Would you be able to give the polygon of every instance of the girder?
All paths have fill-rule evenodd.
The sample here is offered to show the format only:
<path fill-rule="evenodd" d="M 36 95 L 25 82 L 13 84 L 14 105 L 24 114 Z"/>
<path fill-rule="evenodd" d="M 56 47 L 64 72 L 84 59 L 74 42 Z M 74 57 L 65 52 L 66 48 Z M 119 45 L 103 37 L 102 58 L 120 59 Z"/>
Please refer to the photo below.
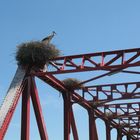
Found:
<path fill-rule="evenodd" d="M 127 68 L 140 66 L 140 51 L 139 47 L 134 49 L 120 50 L 116 51 L 104 52 L 77 55 L 60 57 L 50 60 L 50 65 L 52 65 L 52 69 L 48 71 L 44 72 L 33 72 L 33 74 L 52 86 L 59 91 L 63 93 L 67 93 L 67 90 L 61 81 L 54 77 L 54 74 L 73 73 L 78 72 L 95 71 L 99 70 L 104 72 L 104 73 L 93 77 L 89 77 L 89 79 L 83 81 L 79 84 L 89 84 L 81 89 L 77 89 L 81 91 L 77 93 L 75 88 L 71 94 L 73 103 L 77 103 L 84 107 L 85 109 L 90 110 L 94 110 L 97 117 L 101 118 L 105 121 L 108 121 L 111 127 L 114 127 L 121 130 L 122 135 L 126 135 L 133 139 L 138 139 L 138 132 L 137 135 L 131 132 L 131 137 L 130 134 L 130 130 L 134 131 L 138 125 L 139 119 L 139 107 L 135 108 L 133 102 L 134 99 L 140 99 L 139 90 L 140 86 L 140 82 L 119 83 L 115 84 L 97 85 L 90 85 L 89 83 L 98 79 L 100 79 L 106 76 L 110 76 L 120 72 L 130 74 L 140 74 L 140 71 L 127 70 Z M 114 101 L 121 101 L 125 102 L 126 107 L 124 107 L 124 104 L 114 104 L 115 112 L 114 112 L 110 108 L 113 104 Z M 109 118 L 111 117 L 106 116 L 105 111 L 109 109 L 114 118 Z M 129 131 L 125 126 L 124 128 L 120 127 L 122 122 L 126 123 L 127 120 L 127 126 L 129 126 Z M 124 112 L 118 116 L 119 111 Z M 104 111 L 102 111 L 101 107 L 103 107 Z M 136 104 L 139 105 L 139 103 Z M 130 89 L 131 86 L 131 91 Z"/>
<path fill-rule="evenodd" d="M 17 70 L 15 75 L 13 79 L 7 92 L 7 94 L 0 108 L 0 139 L 2 140 L 4 137 L 7 130 L 12 117 L 14 112 L 20 96 L 25 86 L 25 80 L 26 82 L 25 78 L 26 72 L 19 67 Z"/>
<path fill-rule="evenodd" d="M 139 107 L 140 103 L 138 102 L 134 103 L 126 103 L 116 104 L 112 104 L 101 106 L 103 107 L 102 111 L 106 117 L 107 116 L 112 120 L 114 120 L 118 125 L 118 127 L 122 129 L 123 128 L 128 131 L 128 134 L 135 135 L 139 135 L 140 131 L 140 122 L 139 124 L 140 118 L 140 109 Z"/>
<path fill-rule="evenodd" d="M 93 71 L 98 70 L 109 71 L 84 81 L 81 84 L 89 83 L 90 82 L 108 75 L 108 76 L 119 72 L 135 74 L 139 74 L 140 72 L 136 71 L 123 70 L 130 67 L 135 67 L 140 66 L 139 59 L 140 61 L 140 48 L 135 48 L 137 49 L 131 49 L 115 51 L 86 54 L 77 55 L 60 57 L 50 61 L 50 63 L 55 69 L 56 70 L 52 70 L 45 73 L 38 73 L 38 75 L 42 76 L 45 74 L 47 75 L 48 73 L 53 74 L 59 74 L 75 72 Z M 87 86 L 82 89 L 82 93 L 81 97 L 85 100 L 91 105 L 95 108 L 97 106 L 103 106 L 111 102 L 121 100 L 136 99 L 140 99 L 139 92 L 140 83 L 138 82 L 130 82 L 128 83 L 109 84 L 107 85 L 100 85 L 94 86 L 96 85 Z M 133 118 L 135 117 L 139 117 L 139 115 L 136 110 L 140 109 L 138 108 L 132 108 L 131 103 L 131 105 L 126 103 L 127 105 L 127 111 L 124 111 L 124 107 L 121 107 L 121 105 L 117 106 L 117 107 L 116 111 L 121 110 L 124 114 L 125 115 L 121 115 L 121 118 L 123 117 L 127 117 L 132 116 Z M 74 101 L 75 103 L 79 103 L 80 104 L 84 101 L 82 99 L 78 101 Z M 102 116 L 104 119 L 105 115 L 103 112 Z M 129 86 L 131 86 L 131 91 L 129 91 Z M 129 122 L 129 126 L 132 127 L 130 123 Z M 133 110 L 135 112 L 133 112 L 129 110 Z M 117 114 L 117 112 L 116 112 L 112 114 Z M 103 99 L 103 96 L 100 95 L 105 95 Z M 89 95 L 87 99 L 87 94 Z M 129 118 L 128 120 L 130 122 L 131 122 Z M 122 88 L 120 91 L 120 87 Z M 136 124 L 137 125 L 135 121 L 134 124 Z M 99 118 L 100 116 L 97 115 Z M 60 81 L 57 82 L 60 83 Z M 90 95 L 90 100 L 89 98 Z M 120 117 L 118 116 L 115 117 Z M 130 133 L 129 131 L 128 134 Z"/>
<path fill-rule="evenodd" d="M 86 98 L 86 95 L 89 95 L 91 98 L 90 97 L 89 102 L 91 102 L 91 104 L 95 105 L 99 104 L 98 105 L 113 101 L 118 100 L 135 99 L 140 98 L 139 93 L 140 86 L 140 82 L 132 82 L 130 83 L 124 83 L 110 84 L 102 85 L 86 86 L 82 89 L 81 89 L 83 93 L 83 98 Z M 131 90 L 130 88 L 131 85 Z M 102 95 L 104 96 L 101 96 Z"/>
<path fill-rule="evenodd" d="M 122 69 L 124 69 L 128 67 L 140 66 L 139 60 L 140 56 L 140 48 L 136 48 L 134 49 L 130 49 L 113 51 L 103 52 L 94 53 L 77 55 L 67 56 L 60 57 L 50 60 L 50 63 L 55 70 L 51 70 L 50 73 L 54 74 L 58 74 L 76 72 L 90 71 L 97 70 L 107 70 L 112 71 L 110 74 L 120 71 L 122 71 Z"/>
<path fill-rule="evenodd" d="M 139 75 L 140 71 L 129 70 L 129 68 L 135 68 L 140 66 L 140 48 L 136 48 L 134 49 L 130 49 L 113 51 L 92 53 L 88 54 L 84 54 L 60 57 L 50 60 L 49 63 L 52 66 L 50 70 L 43 71 L 31 68 L 30 70 L 23 74 L 22 79 L 19 75 L 20 80 L 18 90 L 20 91 L 14 93 L 18 96 L 12 96 L 13 100 L 8 99 L 12 104 L 4 116 L 4 120 L 2 120 L 2 126 L 0 131 L 0 135 L 1 139 L 3 138 L 5 133 L 7 129 L 17 104 L 20 94 L 23 94 L 23 102 L 25 102 L 27 109 L 22 108 L 22 131 L 22 140 L 25 136 L 27 140 L 29 139 L 29 124 L 28 126 L 29 118 L 29 109 L 30 105 L 29 100 L 27 93 L 28 93 L 31 98 L 32 99 L 41 139 L 48 140 L 48 137 L 42 112 L 37 90 L 34 79 L 35 76 L 51 86 L 62 93 L 63 98 L 64 102 L 64 140 L 70 140 L 70 129 L 72 129 L 74 140 L 79 140 L 79 138 L 73 111 L 72 106 L 77 103 L 85 109 L 86 109 L 89 117 L 89 140 L 98 140 L 98 133 L 96 127 L 96 119 L 98 118 L 102 119 L 105 123 L 106 129 L 106 136 L 107 140 L 111 140 L 110 134 L 112 129 L 115 128 L 117 129 L 117 139 L 121 140 L 123 136 L 127 136 L 127 140 L 140 140 L 140 102 L 136 100 L 140 99 L 140 82 L 133 79 L 133 82 L 128 82 L 105 84 L 93 84 L 94 80 L 101 79 L 106 76 L 111 76 L 118 73 L 136 74 Z M 84 88 L 75 88 L 71 90 L 68 90 L 63 83 L 61 78 L 59 79 L 56 74 L 61 74 L 86 72 L 91 71 L 96 73 L 98 71 L 103 71 L 103 73 L 98 74 L 93 77 L 93 76 L 88 75 L 87 79 L 82 81 L 80 84 L 85 84 Z M 31 79 L 27 82 L 23 82 L 24 78 Z M 1 110 L 6 106 L 4 105 L 0 110 Z M 13 111 L 9 110 L 11 107 Z M 23 125 L 25 121 L 26 125 Z"/>
<path fill-rule="evenodd" d="M 117 128 L 119 128 L 118 124 L 112 119 L 111 122 L 109 117 L 108 119 L 107 115 L 106 117 L 103 112 L 96 108 L 88 101 L 74 91 L 69 93 L 71 93 L 72 102 L 73 101 L 75 103 L 77 103 L 83 107 L 88 110 L 93 110 L 95 112 L 96 116 L 97 116 L 105 121 L 108 121 L 112 127 Z M 42 75 L 32 72 L 33 75 L 35 75 L 42 80 L 56 89 L 64 94 L 66 94 L 68 91 L 65 87 L 63 83 L 54 77 L 53 75 L 49 74 Z M 128 135 L 129 133 L 126 129 L 122 128 L 122 132 L 124 135 Z M 130 136 L 130 137 L 135 140 L 137 138 L 133 135 Z"/>

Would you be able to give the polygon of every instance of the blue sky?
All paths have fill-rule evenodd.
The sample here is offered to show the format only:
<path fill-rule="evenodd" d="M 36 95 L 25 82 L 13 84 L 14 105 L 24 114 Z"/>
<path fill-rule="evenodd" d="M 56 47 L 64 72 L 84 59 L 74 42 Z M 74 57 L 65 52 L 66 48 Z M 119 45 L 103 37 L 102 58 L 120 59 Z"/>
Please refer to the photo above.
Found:
<path fill-rule="evenodd" d="M 17 45 L 23 42 L 33 40 L 40 40 L 46 36 L 54 30 L 57 34 L 53 41 L 54 44 L 61 50 L 64 55 L 78 54 L 83 53 L 88 53 L 100 51 L 114 50 L 118 49 L 135 48 L 140 47 L 140 7 L 139 9 L 140 1 L 138 0 L 39 0 L 41 1 L 33 0 L 23 0 L 25 1 L 14 0 L 10 1 L 6 0 L 0 0 L 0 41 L 1 45 L 0 60 L 1 69 L 0 74 L 0 102 L 5 95 L 8 87 L 17 68 L 16 63 L 14 58 Z M 62 140 L 62 104 L 62 100 L 59 96 L 58 92 L 42 83 L 38 85 L 39 87 L 40 97 L 42 102 L 43 110 L 49 134 L 50 140 Z M 88 128 L 87 121 L 87 116 L 86 111 L 79 107 L 75 107 L 75 109 L 80 136 L 80 140 L 86 140 L 88 136 L 87 130 Z M 5 140 L 11 140 L 11 137 L 16 140 L 20 139 L 20 132 L 19 134 L 20 126 L 20 106 L 18 106 L 7 133 Z M 33 113 L 31 113 L 33 119 L 31 121 L 31 138 L 35 140 L 39 140 L 39 135 L 37 134 L 37 130 Z M 104 140 L 104 131 L 100 129 L 100 140 Z M 102 122 L 100 121 L 101 124 L 98 129 L 103 126 Z M 85 134 L 82 133 L 84 130 Z"/>

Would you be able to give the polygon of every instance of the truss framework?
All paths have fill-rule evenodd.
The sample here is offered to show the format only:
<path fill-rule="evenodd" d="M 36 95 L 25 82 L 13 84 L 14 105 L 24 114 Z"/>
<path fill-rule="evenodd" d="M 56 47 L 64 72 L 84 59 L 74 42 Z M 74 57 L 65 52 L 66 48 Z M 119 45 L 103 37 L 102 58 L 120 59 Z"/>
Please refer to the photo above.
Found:
<path fill-rule="evenodd" d="M 106 129 L 106 139 L 111 140 L 111 130 L 116 127 L 117 131 L 117 140 L 122 140 L 123 137 L 126 136 L 128 140 L 140 140 L 140 103 L 136 100 L 140 98 L 140 82 L 136 81 L 136 82 L 115 83 L 98 85 L 91 85 L 91 82 L 95 80 L 100 79 L 108 75 L 109 76 L 119 73 L 135 74 L 139 75 L 140 71 L 129 70 L 127 69 L 131 67 L 135 68 L 140 66 L 140 51 L 139 47 L 134 49 L 120 50 L 116 51 L 102 52 L 60 57 L 49 61 L 50 65 L 52 65 L 52 69 L 46 72 L 40 71 L 35 71 L 32 69 L 28 70 L 24 80 L 19 88 L 22 95 L 22 111 L 21 134 L 21 140 L 29 140 L 30 104 L 30 98 L 32 99 L 33 105 L 38 126 L 41 140 L 48 140 L 48 136 L 47 131 L 43 117 L 42 111 L 38 94 L 37 89 L 35 82 L 34 77 L 37 77 L 54 88 L 62 93 L 64 104 L 64 140 L 70 140 L 71 136 L 70 134 L 72 129 L 72 133 L 74 140 L 79 140 L 79 136 L 74 115 L 73 108 L 73 104 L 78 104 L 87 110 L 89 118 L 89 140 L 98 140 L 98 132 L 96 128 L 96 119 L 98 118 L 102 119 L 105 123 Z M 79 84 L 85 84 L 85 87 L 81 89 L 76 89 L 68 90 L 64 85 L 61 80 L 62 79 L 57 78 L 56 74 L 78 73 L 79 72 L 93 71 L 95 72 L 99 70 L 105 72 L 94 77 L 90 77 Z M 2 128 L 0 128 L 0 139 L 3 139 L 15 109 L 19 98 L 19 95 L 16 99 L 16 103 L 10 111 L 11 116 L 7 113 L 8 120 L 5 119 L 3 123 L 4 124 Z"/>

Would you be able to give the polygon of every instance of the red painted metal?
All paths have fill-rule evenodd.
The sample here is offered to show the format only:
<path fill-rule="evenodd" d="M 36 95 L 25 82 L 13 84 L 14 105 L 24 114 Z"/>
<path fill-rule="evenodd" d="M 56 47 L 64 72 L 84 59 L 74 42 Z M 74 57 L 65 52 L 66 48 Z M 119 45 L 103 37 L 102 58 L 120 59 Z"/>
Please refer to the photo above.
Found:
<path fill-rule="evenodd" d="M 122 136 L 123 138 L 122 134 L 121 129 L 118 129 L 117 132 L 117 140 L 122 140 Z"/>
<path fill-rule="evenodd" d="M 70 95 L 68 92 L 67 95 L 64 95 L 63 93 L 64 107 L 64 140 L 70 140 L 71 126 L 70 127 L 71 123 L 71 108 Z"/>
<path fill-rule="evenodd" d="M 105 122 L 106 128 L 106 140 L 111 140 L 111 129 L 110 125 L 107 121 Z"/>
<path fill-rule="evenodd" d="M 32 82 L 31 91 L 31 96 L 34 109 L 37 122 L 39 131 L 40 133 L 41 140 L 48 140 L 48 136 L 46 128 L 45 123 L 43 116 L 43 115 L 40 102 L 37 89 L 34 79 L 34 77 L 32 77 L 31 84 Z"/>
<path fill-rule="evenodd" d="M 3 140 L 8 128 L 13 115 L 17 105 L 20 97 L 22 93 L 22 92 L 24 89 L 25 81 L 27 80 L 23 81 L 23 83 L 19 89 L 18 88 L 18 92 L 17 90 L 19 96 L 16 96 L 14 103 L 11 109 L 12 110 L 9 110 L 8 114 L 7 114 L 2 126 L 0 130 L 0 140 Z"/>
<path fill-rule="evenodd" d="M 108 121 L 112 127 L 117 128 L 118 128 L 118 126 L 117 122 L 113 121 L 115 120 L 110 120 L 109 118 L 104 115 L 105 114 L 98 109 L 93 107 L 95 106 L 92 105 L 92 104 L 82 97 L 75 92 L 71 92 L 71 97 L 73 102 L 77 103 L 86 109 L 89 110 L 89 109 L 94 110 L 94 111 L 96 115 L 97 116 L 101 118 L 103 118 L 104 121 Z M 40 76 L 40 73 L 39 76 L 37 74 L 36 74 L 38 77 L 39 78 L 56 89 L 61 92 L 62 92 L 62 95 L 67 93 L 68 91 L 65 87 L 62 82 L 55 78 L 54 76 L 49 74 L 43 75 Z M 129 132 L 123 128 L 122 129 L 122 133 L 125 135 L 127 135 Z M 136 137 L 133 135 L 130 136 L 132 140 L 135 140 Z M 69 134 L 68 132 L 67 135 Z M 34 74 L 33 72 L 32 74 Z"/>
<path fill-rule="evenodd" d="M 71 126 L 73 134 L 74 140 L 79 140 L 77 129 L 75 120 L 73 110 L 71 106 Z"/>
<path fill-rule="evenodd" d="M 24 90 L 23 89 L 22 98 L 22 111 L 21 126 L 21 140 L 30 140 L 30 132 L 29 134 L 30 130 L 30 95 L 31 89 L 30 91 L 31 85 L 30 81 L 31 83 L 30 77 L 29 77 Z"/>
<path fill-rule="evenodd" d="M 140 97 L 139 93 L 140 89 L 140 82 L 134 82 L 113 84 L 99 85 L 91 85 L 90 82 L 108 76 L 121 72 L 129 74 L 140 74 L 140 72 L 136 71 L 128 70 L 127 68 L 140 66 L 140 48 L 134 48 L 136 49 L 119 50 L 117 51 L 101 52 L 69 56 L 60 57 L 50 60 L 50 65 L 52 65 L 52 69 L 50 71 L 42 72 L 43 71 L 35 72 L 28 72 L 28 74 L 31 74 L 30 81 L 28 77 L 28 86 L 27 81 L 23 84 L 20 93 L 24 89 L 23 93 L 22 102 L 22 119 L 21 140 L 29 140 L 29 120 L 30 118 L 29 113 L 30 109 L 29 94 L 31 96 L 41 139 L 44 140 L 48 140 L 48 137 L 39 98 L 34 78 L 36 76 L 46 83 L 50 85 L 57 90 L 61 92 L 63 97 L 64 103 L 64 140 L 70 140 L 71 129 L 72 131 L 74 140 L 79 140 L 74 114 L 72 107 L 73 103 L 78 104 L 84 108 L 88 111 L 89 121 L 89 140 L 98 140 L 98 134 L 95 121 L 97 117 L 101 119 L 105 122 L 106 128 L 106 139 L 111 140 L 111 129 L 116 128 L 118 133 L 117 140 L 121 140 L 123 136 L 127 136 L 127 140 L 140 140 L 140 103 L 132 100 L 129 99 L 139 99 Z M 81 92 L 78 92 L 74 89 L 70 91 L 64 85 L 59 79 L 54 76 L 54 74 L 59 74 L 76 72 L 97 71 L 98 69 L 105 72 L 94 77 L 89 77 L 80 84 L 88 84 L 88 86 L 78 90 Z M 13 113 L 17 104 L 19 97 L 18 97 L 15 102 L 13 109 L 7 116 L 6 120 L 0 132 L 0 139 L 3 139 L 4 134 L 7 129 Z M 114 103 L 115 100 L 118 103 Z M 23 104 L 25 107 L 24 109 Z M 123 101 L 123 103 L 120 102 Z"/>
<path fill-rule="evenodd" d="M 138 90 L 140 89 L 140 82 L 132 82 L 128 83 L 124 83 L 110 84 L 102 85 L 86 86 L 83 90 L 82 88 L 83 95 L 87 94 L 91 96 L 91 99 L 89 101 L 92 105 L 93 101 L 99 102 L 98 103 L 98 105 L 117 100 L 122 100 L 129 99 L 134 98 L 132 99 L 140 98 Z M 104 98 L 101 98 L 101 96 L 99 96 L 99 94 L 104 96 Z M 120 90 L 119 88 L 121 87 L 122 89 Z M 120 96 L 115 96 L 115 95 L 119 95 Z M 105 89 L 108 88 L 108 90 Z M 131 85 L 131 90 L 130 88 Z M 84 99 L 84 96 L 83 97 Z"/>
<path fill-rule="evenodd" d="M 94 112 L 90 110 L 89 112 L 88 110 L 89 120 L 89 140 L 98 140 L 98 136 L 96 126 L 96 124 L 95 119 L 96 121 L 95 117 Z"/>
<path fill-rule="evenodd" d="M 50 64 L 57 70 L 51 71 L 50 72 L 50 73 L 55 74 L 69 73 L 74 72 L 78 72 L 98 70 L 114 70 L 116 69 L 121 70 L 128 67 L 139 66 L 140 66 L 139 60 L 140 56 L 140 48 L 135 48 L 135 49 L 117 50 L 118 51 L 102 52 L 94 53 L 77 55 L 60 57 L 50 60 Z M 129 54 L 129 57 L 125 57 L 128 56 Z M 122 61 L 117 61 L 120 60 Z M 90 62 L 90 66 L 89 64 Z"/>

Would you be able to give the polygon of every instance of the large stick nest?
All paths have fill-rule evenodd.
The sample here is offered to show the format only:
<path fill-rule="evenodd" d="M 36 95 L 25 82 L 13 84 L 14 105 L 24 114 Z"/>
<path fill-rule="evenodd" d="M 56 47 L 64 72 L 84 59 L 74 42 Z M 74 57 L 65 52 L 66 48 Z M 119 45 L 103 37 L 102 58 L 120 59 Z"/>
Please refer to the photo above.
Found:
<path fill-rule="evenodd" d="M 79 83 L 83 82 L 79 80 L 74 78 L 68 78 L 66 79 L 65 79 L 62 81 L 65 86 L 68 90 L 80 89 L 84 87 L 83 83 L 82 85 Z"/>
<path fill-rule="evenodd" d="M 33 66 L 39 68 L 44 68 L 45 63 L 46 64 L 48 65 L 50 59 L 56 58 L 56 57 L 60 56 L 60 50 L 59 50 L 54 46 L 56 45 L 51 44 L 45 45 L 41 42 L 37 41 L 35 41 L 31 42 L 23 43 L 18 46 L 17 45 L 16 58 L 18 65 L 25 66 Z"/>

